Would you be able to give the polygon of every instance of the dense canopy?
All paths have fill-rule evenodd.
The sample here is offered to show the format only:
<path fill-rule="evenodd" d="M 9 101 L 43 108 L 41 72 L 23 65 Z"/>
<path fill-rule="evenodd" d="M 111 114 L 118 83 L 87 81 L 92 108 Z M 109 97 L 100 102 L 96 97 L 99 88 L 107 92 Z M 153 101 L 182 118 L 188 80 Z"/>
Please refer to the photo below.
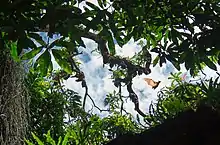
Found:
<path fill-rule="evenodd" d="M 0 6 L 0 56 L 1 67 L 0 77 L 2 81 L 0 85 L 0 99 L 2 99 L 0 107 L 4 108 L 8 99 L 7 94 L 4 90 L 12 91 L 16 89 L 14 83 L 11 88 L 4 76 L 7 69 L 12 67 L 5 67 L 12 62 L 22 64 L 30 60 L 31 64 L 23 75 L 15 77 L 25 77 L 25 82 L 29 104 L 29 114 L 23 115 L 29 118 L 29 130 L 43 138 L 42 134 L 50 130 L 47 135 L 47 141 L 51 143 L 62 140 L 59 136 L 64 137 L 63 144 L 68 141 L 72 144 L 100 144 L 128 132 L 138 133 L 145 129 L 162 123 L 166 119 L 175 115 L 189 107 L 195 109 L 198 104 L 208 104 L 218 109 L 219 103 L 219 79 L 203 80 L 195 84 L 181 81 L 179 74 L 172 74 L 171 77 L 173 81 L 172 85 L 158 92 L 158 101 L 156 105 L 151 104 L 149 113 L 143 112 L 139 107 L 139 97 L 133 89 L 132 81 L 135 76 L 143 74 L 148 75 L 153 72 L 150 67 L 157 65 L 162 66 L 170 61 L 180 72 L 180 65 L 184 64 L 185 68 L 190 72 L 191 76 L 195 76 L 207 66 L 216 72 L 220 61 L 220 43 L 218 35 L 220 31 L 220 4 L 218 0 L 129 0 L 97 0 L 97 4 L 83 0 L 3 0 Z M 96 104 L 88 93 L 88 88 L 84 73 L 80 68 L 76 58 L 80 54 L 79 47 L 86 47 L 82 38 L 87 38 L 95 41 L 98 45 L 97 49 L 103 59 L 103 65 L 108 66 L 113 73 L 113 82 L 118 89 L 116 94 L 109 94 L 105 103 L 111 105 L 109 110 L 115 114 L 101 120 L 98 116 L 84 111 L 87 98 L 91 99 L 94 107 L 102 111 Z M 132 39 L 136 41 L 143 39 L 141 44 L 142 49 L 131 59 L 120 56 L 116 53 L 116 43 L 121 47 Z M 136 121 L 123 107 L 123 98 L 121 94 L 121 89 L 124 84 L 129 94 L 128 98 L 134 103 L 135 109 L 143 119 L 144 125 L 140 121 L 139 115 Z M 62 86 L 62 81 L 74 77 L 86 91 L 83 97 L 73 90 L 68 89 Z M 64 121 L 67 114 L 72 118 L 71 125 L 67 125 Z M 52 59 L 53 57 L 62 70 L 55 70 Z M 5 127 L 3 124 L 0 129 L 2 137 L 4 135 Z M 47 34 L 47 41 L 43 40 L 42 33 Z M 39 139 L 36 135 L 32 134 L 36 141 L 41 144 Z M 156 58 L 152 59 L 152 53 L 157 54 Z M 3 110 L 0 115 L 8 113 Z M 50 43 L 51 38 L 55 41 Z"/>

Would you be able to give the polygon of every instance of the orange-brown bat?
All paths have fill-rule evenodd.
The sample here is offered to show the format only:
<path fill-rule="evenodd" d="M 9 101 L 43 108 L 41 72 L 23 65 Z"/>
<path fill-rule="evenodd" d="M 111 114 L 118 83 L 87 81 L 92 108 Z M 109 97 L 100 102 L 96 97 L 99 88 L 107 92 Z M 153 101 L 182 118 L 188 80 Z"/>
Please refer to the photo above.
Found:
<path fill-rule="evenodd" d="M 160 83 L 161 81 L 156 82 L 153 80 L 149 78 L 144 78 L 145 82 L 146 81 L 148 85 L 152 86 L 153 89 L 156 89 Z"/>

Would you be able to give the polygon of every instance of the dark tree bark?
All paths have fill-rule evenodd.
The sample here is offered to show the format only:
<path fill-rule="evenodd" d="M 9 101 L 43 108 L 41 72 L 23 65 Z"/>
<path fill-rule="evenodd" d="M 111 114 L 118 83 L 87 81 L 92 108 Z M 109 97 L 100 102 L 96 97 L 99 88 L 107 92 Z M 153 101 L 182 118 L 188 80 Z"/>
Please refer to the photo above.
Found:
<path fill-rule="evenodd" d="M 26 133 L 27 126 L 28 102 L 26 93 L 25 88 L 23 83 L 24 79 L 24 73 L 22 67 L 18 63 L 14 62 L 10 56 L 10 53 L 5 49 L 3 44 L 1 42 L 0 55 L 0 145 L 21 145 L 25 144 L 23 143 Z"/>

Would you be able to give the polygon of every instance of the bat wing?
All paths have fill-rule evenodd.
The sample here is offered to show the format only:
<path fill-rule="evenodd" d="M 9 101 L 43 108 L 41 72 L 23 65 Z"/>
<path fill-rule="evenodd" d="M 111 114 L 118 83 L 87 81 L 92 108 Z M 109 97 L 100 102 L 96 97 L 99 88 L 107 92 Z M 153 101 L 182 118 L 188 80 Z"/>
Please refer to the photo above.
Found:
<path fill-rule="evenodd" d="M 148 85 L 153 86 L 154 85 L 154 81 L 152 79 L 148 78 L 144 78 L 144 79 L 147 83 Z"/>
<path fill-rule="evenodd" d="M 153 80 L 149 78 L 144 78 L 144 79 L 147 83 L 149 85 L 154 89 L 156 89 L 158 86 L 160 82 L 161 81 L 156 82 Z"/>

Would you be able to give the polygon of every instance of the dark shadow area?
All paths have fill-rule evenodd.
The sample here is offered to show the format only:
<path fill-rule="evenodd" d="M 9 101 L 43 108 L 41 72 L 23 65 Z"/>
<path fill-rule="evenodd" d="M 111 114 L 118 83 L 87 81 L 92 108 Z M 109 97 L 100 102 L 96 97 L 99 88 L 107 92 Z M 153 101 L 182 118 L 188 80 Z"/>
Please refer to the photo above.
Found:
<path fill-rule="evenodd" d="M 117 138 L 106 144 L 107 145 L 220 145 L 220 115 L 218 111 L 206 106 L 200 106 L 196 111 L 190 110 L 180 113 L 176 118 L 168 119 L 162 124 L 145 131 L 140 134 L 132 135 L 124 135 Z"/>

